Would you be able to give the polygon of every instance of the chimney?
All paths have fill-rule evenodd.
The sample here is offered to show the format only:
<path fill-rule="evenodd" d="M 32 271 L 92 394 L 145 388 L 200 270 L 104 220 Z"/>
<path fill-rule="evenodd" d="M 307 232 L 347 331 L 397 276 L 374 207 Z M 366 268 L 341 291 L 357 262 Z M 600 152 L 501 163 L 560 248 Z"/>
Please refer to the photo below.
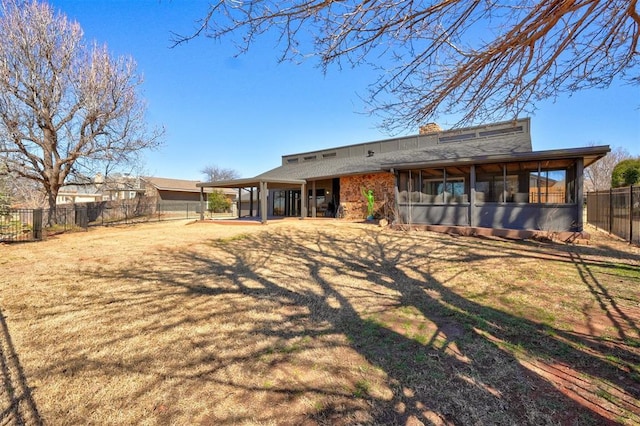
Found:
<path fill-rule="evenodd" d="M 419 134 L 421 135 L 441 132 L 442 130 L 438 124 L 431 122 L 433 123 L 428 123 L 425 125 L 419 127 Z"/>

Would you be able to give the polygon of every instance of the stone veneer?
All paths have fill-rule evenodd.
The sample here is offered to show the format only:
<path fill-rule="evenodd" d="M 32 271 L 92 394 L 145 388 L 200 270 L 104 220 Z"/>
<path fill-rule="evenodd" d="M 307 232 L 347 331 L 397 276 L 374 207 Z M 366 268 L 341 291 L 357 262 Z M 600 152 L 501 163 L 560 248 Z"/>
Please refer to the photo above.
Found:
<path fill-rule="evenodd" d="M 362 193 L 362 187 L 366 190 L 372 189 L 374 192 L 374 214 L 376 218 L 384 218 L 391 219 L 395 203 L 394 199 L 395 189 L 395 177 L 393 173 L 384 172 L 382 173 L 376 173 L 352 176 L 345 176 L 340 178 L 340 203 L 342 207 L 345 219 L 352 220 L 361 220 L 366 218 L 367 212 L 367 202 Z"/>

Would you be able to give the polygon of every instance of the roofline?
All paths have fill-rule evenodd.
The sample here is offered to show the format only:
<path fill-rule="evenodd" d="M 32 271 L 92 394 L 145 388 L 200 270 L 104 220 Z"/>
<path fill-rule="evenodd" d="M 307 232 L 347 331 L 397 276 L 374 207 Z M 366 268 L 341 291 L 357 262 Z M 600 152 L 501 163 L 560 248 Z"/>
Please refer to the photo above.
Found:
<path fill-rule="evenodd" d="M 254 177 L 254 178 L 235 179 L 222 181 L 204 182 L 197 183 L 196 186 L 200 188 L 233 188 L 256 187 L 263 183 L 267 183 L 291 185 L 302 185 L 307 183 L 307 181 L 303 179 L 275 179 Z"/>
<path fill-rule="evenodd" d="M 530 161 L 550 159 L 585 157 L 594 155 L 600 158 L 604 156 L 612 150 L 608 145 L 590 147 L 539 151 L 524 152 L 507 155 L 490 155 L 478 157 L 473 157 L 459 158 L 448 160 L 438 160 L 423 162 L 382 163 L 381 162 L 382 169 L 389 169 L 391 168 L 400 170 L 405 169 L 418 168 L 424 166 L 432 167 L 437 166 L 447 166 L 474 163 L 472 164 L 484 164 L 511 160 L 524 161 Z"/>
<path fill-rule="evenodd" d="M 424 134 L 417 133 L 383 139 L 378 139 L 371 141 L 362 142 L 346 145 L 335 146 L 309 151 L 282 155 L 283 159 L 285 157 L 299 156 L 326 151 L 368 145 L 378 143 L 417 137 L 426 136 L 432 134 L 443 134 L 452 132 L 452 133 L 477 129 L 500 126 L 520 122 L 525 122 L 530 123 L 530 117 L 523 118 L 518 118 L 494 123 L 477 125 L 466 127 L 456 127 L 449 129 L 426 133 Z"/>
<path fill-rule="evenodd" d="M 140 178 L 146 183 L 158 191 L 171 191 L 178 192 L 195 193 L 199 193 L 200 191 L 196 184 L 201 183 L 201 181 L 193 180 L 174 179 L 168 178 L 160 178 L 152 176 L 145 176 Z M 157 183 L 152 180 L 159 179 L 171 181 L 175 181 L 188 182 L 193 183 L 194 187 L 179 187 L 168 185 L 162 185 Z M 140 191 L 144 192 L 146 190 L 142 189 Z"/>

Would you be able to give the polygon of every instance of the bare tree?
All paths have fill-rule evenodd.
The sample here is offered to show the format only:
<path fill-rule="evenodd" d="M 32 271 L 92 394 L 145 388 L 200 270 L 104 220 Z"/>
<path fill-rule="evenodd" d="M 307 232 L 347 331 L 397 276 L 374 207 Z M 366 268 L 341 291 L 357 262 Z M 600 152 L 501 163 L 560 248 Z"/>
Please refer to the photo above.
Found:
<path fill-rule="evenodd" d="M 0 216 L 5 210 L 5 209 L 9 207 L 11 202 L 11 196 L 9 188 L 8 175 L 1 163 L 0 166 Z"/>
<path fill-rule="evenodd" d="M 461 123 L 516 117 L 524 112 L 533 112 L 537 101 L 586 88 L 607 87 L 616 77 L 636 85 L 640 83 L 638 45 L 640 21 L 636 0 L 518 0 L 507 2 L 484 0 L 444 0 L 436 1 L 396 0 L 361 1 L 305 0 L 287 1 L 263 0 L 232 1 L 219 0 L 211 5 L 207 15 L 200 20 L 193 34 L 185 36 L 175 35 L 174 42 L 178 44 L 200 35 L 216 38 L 229 37 L 238 42 L 240 52 L 246 51 L 257 37 L 272 31 L 276 33 L 281 47 L 281 60 L 298 60 L 315 56 L 324 69 L 331 64 L 356 66 L 369 63 L 380 71 L 380 78 L 371 84 L 371 113 L 379 113 L 385 118 L 382 124 L 390 130 L 412 127 L 433 120 L 441 113 L 461 114 Z"/>
<path fill-rule="evenodd" d="M 72 174 L 90 175 L 97 170 L 108 171 L 135 163 L 141 150 L 158 147 L 163 129 L 148 130 L 144 122 L 145 105 L 135 92 L 143 80 L 136 72 L 135 61 L 127 57 L 111 58 L 106 46 L 88 45 L 83 42 L 83 33 L 79 24 L 54 11 L 49 5 L 35 1 L 0 0 L 0 131 L 0 154 L 10 173 L 38 183 L 45 193 L 50 210 L 54 209 L 58 190 Z"/>
<path fill-rule="evenodd" d="M 615 147 L 604 157 L 586 168 L 584 172 L 584 183 L 586 191 L 606 190 L 611 188 L 612 179 L 612 173 L 616 165 L 623 160 L 632 158 L 629 152 L 625 149 L 621 147 Z M 595 146 L 592 142 L 591 146 Z"/>
<path fill-rule="evenodd" d="M 210 182 L 217 181 L 230 180 L 239 178 L 239 174 L 236 170 L 227 168 L 223 168 L 216 165 L 211 165 L 203 168 L 200 172 L 205 176 L 205 180 Z"/>

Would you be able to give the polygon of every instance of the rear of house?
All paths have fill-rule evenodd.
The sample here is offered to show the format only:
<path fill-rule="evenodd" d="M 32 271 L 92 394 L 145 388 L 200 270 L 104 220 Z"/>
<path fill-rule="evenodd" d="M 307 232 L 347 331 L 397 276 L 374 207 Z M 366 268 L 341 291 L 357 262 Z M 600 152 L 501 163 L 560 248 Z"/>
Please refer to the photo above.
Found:
<path fill-rule="evenodd" d="M 203 187 L 230 185 L 235 188 L 253 186 L 268 196 L 261 205 L 266 216 L 328 217 L 337 215 L 352 220 L 365 219 L 367 208 L 363 190 L 372 190 L 376 199 L 374 208 L 377 218 L 387 218 L 399 223 L 527 230 L 582 231 L 583 169 L 607 154 L 609 147 L 605 146 L 539 151 L 532 150 L 529 118 L 511 121 L 444 131 L 436 125 L 425 126 L 420 134 L 283 156 L 281 165 L 251 179 L 214 183 L 198 184 Z"/>

